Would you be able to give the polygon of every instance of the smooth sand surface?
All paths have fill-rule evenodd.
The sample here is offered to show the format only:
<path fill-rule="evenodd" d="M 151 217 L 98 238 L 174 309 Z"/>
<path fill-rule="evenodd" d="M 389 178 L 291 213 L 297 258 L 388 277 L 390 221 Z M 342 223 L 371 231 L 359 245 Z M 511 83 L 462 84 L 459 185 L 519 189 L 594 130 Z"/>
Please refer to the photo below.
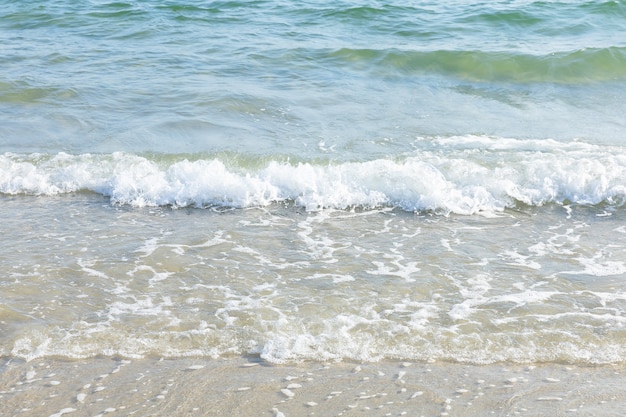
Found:
<path fill-rule="evenodd" d="M 508 416 L 626 416 L 626 366 L 519 365 L 499 364 L 481 366 L 443 363 L 382 362 L 378 363 L 306 363 L 279 365 L 265 363 L 257 358 L 205 359 L 156 359 L 120 360 L 101 358 L 74 361 L 46 359 L 23 362 L 4 358 L 0 363 L 0 416 L 172 416 Z"/>

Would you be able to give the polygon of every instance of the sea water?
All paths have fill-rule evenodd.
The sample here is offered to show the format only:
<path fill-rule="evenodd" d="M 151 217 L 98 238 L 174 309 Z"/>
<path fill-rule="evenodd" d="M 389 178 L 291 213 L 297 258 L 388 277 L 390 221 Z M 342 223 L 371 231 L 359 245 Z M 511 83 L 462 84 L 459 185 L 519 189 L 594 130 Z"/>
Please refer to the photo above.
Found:
<path fill-rule="evenodd" d="M 270 362 L 346 360 L 450 361 L 475 364 L 522 363 L 623 364 L 626 360 L 626 46 L 626 3 L 622 1 L 356 2 L 300 1 L 91 1 L 0 1 L 0 31 L 0 357 L 27 360 L 45 358 L 258 357 Z"/>

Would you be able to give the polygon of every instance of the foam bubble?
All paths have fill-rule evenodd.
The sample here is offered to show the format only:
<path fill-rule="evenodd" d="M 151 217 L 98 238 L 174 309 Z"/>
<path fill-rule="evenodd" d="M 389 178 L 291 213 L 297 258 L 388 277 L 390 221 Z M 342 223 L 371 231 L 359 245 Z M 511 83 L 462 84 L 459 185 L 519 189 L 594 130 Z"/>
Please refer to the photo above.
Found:
<path fill-rule="evenodd" d="M 626 274 L 626 265 L 624 262 L 602 259 L 602 256 L 598 256 L 593 258 L 583 257 L 578 257 L 577 259 L 584 269 L 579 271 L 567 271 L 564 273 L 577 275 L 582 274 L 586 274 L 594 276 L 605 276 L 622 275 Z"/>
<path fill-rule="evenodd" d="M 308 279 L 331 279 L 333 283 L 340 283 L 344 282 L 355 281 L 355 278 L 351 275 L 339 274 L 317 273 L 307 278 Z"/>

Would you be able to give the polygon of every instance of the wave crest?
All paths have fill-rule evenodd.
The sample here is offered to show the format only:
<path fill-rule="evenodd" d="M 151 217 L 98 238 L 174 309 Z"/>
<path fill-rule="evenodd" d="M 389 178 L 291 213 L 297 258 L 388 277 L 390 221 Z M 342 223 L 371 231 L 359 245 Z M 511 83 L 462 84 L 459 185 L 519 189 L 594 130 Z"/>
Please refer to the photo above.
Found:
<path fill-rule="evenodd" d="M 414 51 L 363 49 L 353 49 L 345 48 L 329 52 L 326 58 L 369 71 L 377 71 L 387 75 L 400 74 L 443 74 L 471 81 L 497 81 L 521 83 L 534 82 L 548 82 L 562 84 L 586 82 L 623 81 L 626 77 L 626 48 L 613 46 L 605 48 L 589 48 L 571 51 L 556 52 L 545 55 L 536 55 L 507 52 L 492 52 L 465 50 Z"/>
<path fill-rule="evenodd" d="M 54 155 L 19 155 L 6 153 L 0 156 L 0 193 L 12 195 L 52 195 L 88 191 L 110 197 L 113 203 L 139 207 L 146 206 L 203 207 L 213 206 L 242 208 L 284 202 L 290 202 L 307 210 L 392 207 L 410 211 L 432 211 L 444 214 L 455 213 L 469 215 L 482 212 L 497 212 L 521 204 L 536 206 L 552 203 L 595 205 L 599 204 L 622 205 L 626 197 L 626 154 L 623 150 L 580 143 L 466 137 L 434 140 L 430 151 L 421 151 L 395 159 L 379 159 L 361 162 L 286 162 L 271 158 L 262 164 L 255 160 L 250 164 L 218 156 L 192 158 L 174 155 L 151 157 L 125 153 L 72 155 L 61 153 Z"/>

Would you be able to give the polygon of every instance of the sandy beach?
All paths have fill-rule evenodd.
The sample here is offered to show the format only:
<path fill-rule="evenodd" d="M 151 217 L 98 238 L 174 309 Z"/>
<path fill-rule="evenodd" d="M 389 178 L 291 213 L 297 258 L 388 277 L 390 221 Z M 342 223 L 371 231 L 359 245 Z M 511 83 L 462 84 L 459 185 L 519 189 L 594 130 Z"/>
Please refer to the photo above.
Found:
<path fill-rule="evenodd" d="M 552 364 L 544 365 L 521 365 L 499 364 L 481 366 L 460 364 L 391 362 L 371 363 L 329 363 L 269 364 L 255 358 L 237 358 L 213 360 L 188 358 L 171 360 L 167 359 L 116 360 L 107 358 L 70 361 L 48 359 L 25 362 L 4 360 L 0 369 L 0 416 L 220 416 L 546 416 L 617 416 L 626 414 L 626 392 L 624 388 L 624 368 L 617 366 L 585 367 Z"/>

